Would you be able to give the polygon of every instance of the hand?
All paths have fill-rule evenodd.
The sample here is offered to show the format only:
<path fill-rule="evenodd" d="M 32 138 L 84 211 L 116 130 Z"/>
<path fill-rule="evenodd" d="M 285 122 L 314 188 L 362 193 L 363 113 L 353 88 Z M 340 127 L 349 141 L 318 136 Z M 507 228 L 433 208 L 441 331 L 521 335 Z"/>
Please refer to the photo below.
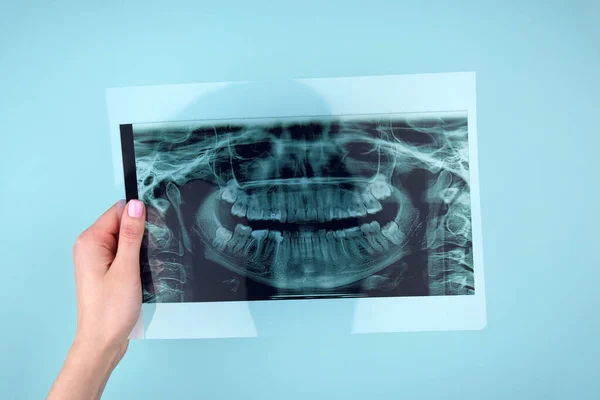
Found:
<path fill-rule="evenodd" d="M 141 201 L 133 200 L 124 207 L 119 202 L 105 212 L 97 221 L 79 236 L 73 249 L 78 312 L 77 328 L 74 342 L 63 368 L 49 395 L 49 398 L 84 398 L 99 397 L 111 372 L 124 355 L 128 345 L 128 337 L 132 330 L 140 313 L 142 298 L 140 273 L 139 254 L 145 226 L 145 207 Z"/>

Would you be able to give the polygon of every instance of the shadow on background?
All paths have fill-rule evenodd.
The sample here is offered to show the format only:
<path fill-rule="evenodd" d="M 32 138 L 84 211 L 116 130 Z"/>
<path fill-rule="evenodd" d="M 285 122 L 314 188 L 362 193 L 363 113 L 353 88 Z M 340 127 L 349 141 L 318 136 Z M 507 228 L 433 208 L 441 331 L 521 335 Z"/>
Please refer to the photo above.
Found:
<path fill-rule="evenodd" d="M 312 334 L 351 333 L 356 299 L 350 298 L 339 298 L 326 301 L 295 298 L 275 301 L 264 300 L 278 294 L 276 289 L 256 282 L 246 277 L 234 275 L 230 270 L 205 259 L 203 245 L 198 237 L 194 235 L 195 247 L 193 254 L 184 256 L 184 265 L 192 265 L 191 278 L 186 287 L 186 301 L 223 301 L 223 292 L 230 291 L 226 296 L 226 301 L 247 301 L 248 309 L 254 323 L 257 336 L 282 336 Z M 248 82 L 232 83 L 224 88 L 199 98 L 170 120 L 177 121 L 198 120 L 221 115 L 226 116 L 246 117 L 259 116 L 265 117 L 276 116 L 318 116 L 329 115 L 330 111 L 324 101 L 309 88 L 301 83 L 290 81 L 283 82 L 261 83 Z M 186 221 L 188 232 L 192 235 L 193 217 L 208 194 L 219 189 L 216 184 L 198 181 L 181 186 L 181 196 L 183 200 L 182 211 L 190 221 Z M 148 304 L 144 314 L 145 330 L 151 324 L 156 306 Z M 336 176 L 350 176 L 345 170 L 331 171 Z"/>

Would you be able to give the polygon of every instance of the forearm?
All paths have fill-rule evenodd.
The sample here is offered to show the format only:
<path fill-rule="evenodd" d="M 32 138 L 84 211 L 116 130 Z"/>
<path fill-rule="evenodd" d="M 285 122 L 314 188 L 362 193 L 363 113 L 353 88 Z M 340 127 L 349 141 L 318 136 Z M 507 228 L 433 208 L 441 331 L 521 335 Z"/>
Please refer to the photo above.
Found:
<path fill-rule="evenodd" d="M 124 349 L 115 348 L 111 348 L 88 341 L 76 339 L 73 344 L 68 354 L 65 362 L 48 396 L 48 400 L 61 399 L 70 399 L 74 400 L 85 399 L 99 399 L 110 375 L 123 355 Z"/>

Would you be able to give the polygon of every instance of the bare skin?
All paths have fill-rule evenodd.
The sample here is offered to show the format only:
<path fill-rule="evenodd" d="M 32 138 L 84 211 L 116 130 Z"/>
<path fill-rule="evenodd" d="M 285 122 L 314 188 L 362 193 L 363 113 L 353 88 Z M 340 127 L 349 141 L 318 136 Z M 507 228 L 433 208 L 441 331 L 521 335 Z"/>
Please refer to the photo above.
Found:
<path fill-rule="evenodd" d="M 77 238 L 73 251 L 77 298 L 78 317 L 76 334 L 63 366 L 48 395 L 47 399 L 99 399 L 112 372 L 124 355 L 128 346 L 128 337 L 134 326 L 140 313 L 142 297 L 140 274 L 139 253 L 144 231 L 145 207 L 140 201 L 132 200 L 124 208 L 122 203 L 115 204 Z"/>

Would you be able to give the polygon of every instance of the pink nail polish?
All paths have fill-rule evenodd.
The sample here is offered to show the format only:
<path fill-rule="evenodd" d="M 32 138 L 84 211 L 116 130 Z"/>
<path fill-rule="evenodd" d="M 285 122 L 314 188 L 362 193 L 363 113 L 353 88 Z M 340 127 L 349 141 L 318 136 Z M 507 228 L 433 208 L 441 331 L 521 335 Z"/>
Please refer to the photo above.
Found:
<path fill-rule="evenodd" d="M 143 212 L 143 204 L 141 201 L 137 200 L 131 200 L 128 205 L 128 215 L 133 218 L 139 218 L 142 216 Z"/>

